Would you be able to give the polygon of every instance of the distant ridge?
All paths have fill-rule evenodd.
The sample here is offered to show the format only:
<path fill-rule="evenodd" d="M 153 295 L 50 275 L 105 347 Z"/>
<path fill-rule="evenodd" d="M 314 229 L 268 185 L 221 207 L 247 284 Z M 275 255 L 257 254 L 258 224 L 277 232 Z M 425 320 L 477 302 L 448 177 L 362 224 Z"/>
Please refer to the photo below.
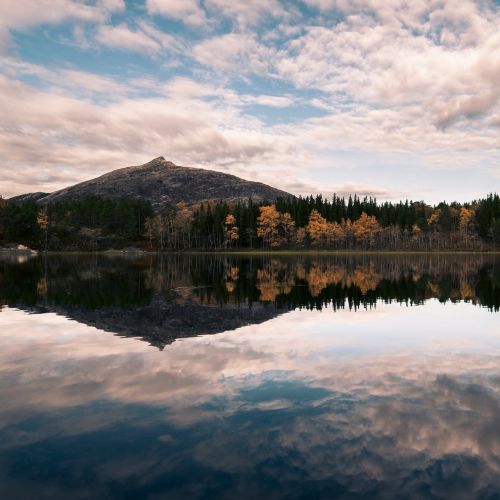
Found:
<path fill-rule="evenodd" d="M 33 193 L 29 193 L 16 196 L 12 197 L 8 201 L 15 203 L 22 203 L 30 201 L 37 201 L 49 195 L 51 193 L 39 192 L 35 192 Z"/>
<path fill-rule="evenodd" d="M 250 197 L 257 202 L 266 200 L 272 202 L 278 198 L 294 197 L 291 194 L 259 182 L 248 181 L 232 175 L 211 170 L 178 166 L 162 157 L 158 157 L 145 164 L 118 169 L 98 177 L 49 194 L 41 193 L 32 193 L 15 197 L 10 200 L 20 202 L 31 199 L 43 204 L 94 196 L 109 198 L 131 197 L 149 200 L 155 209 L 183 202 L 189 205 L 205 202 L 223 200 L 227 202 L 247 201 Z"/>

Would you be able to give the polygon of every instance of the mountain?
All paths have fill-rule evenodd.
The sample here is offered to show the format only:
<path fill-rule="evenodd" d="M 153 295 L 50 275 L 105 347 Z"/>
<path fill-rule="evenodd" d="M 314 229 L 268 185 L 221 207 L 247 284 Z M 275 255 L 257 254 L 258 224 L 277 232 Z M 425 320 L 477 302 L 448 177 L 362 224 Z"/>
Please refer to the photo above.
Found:
<path fill-rule="evenodd" d="M 245 201 L 250 197 L 255 201 L 274 201 L 280 197 L 290 197 L 294 195 L 258 182 L 248 181 L 232 175 L 205 169 L 183 167 L 166 160 L 161 156 L 143 165 L 127 167 L 110 172 L 101 176 L 49 194 L 45 196 L 38 197 L 39 193 L 21 196 L 28 196 L 35 197 L 39 203 L 49 203 L 93 196 L 108 198 L 128 197 L 148 199 L 156 209 L 181 202 L 191 205 L 203 202 L 223 200 L 228 202 Z"/>
<path fill-rule="evenodd" d="M 9 201 L 13 203 L 19 204 L 31 201 L 37 201 L 49 195 L 51 193 L 39 192 L 32 192 L 34 193 L 29 193 L 16 196 L 13 197 L 8 200 Z"/>

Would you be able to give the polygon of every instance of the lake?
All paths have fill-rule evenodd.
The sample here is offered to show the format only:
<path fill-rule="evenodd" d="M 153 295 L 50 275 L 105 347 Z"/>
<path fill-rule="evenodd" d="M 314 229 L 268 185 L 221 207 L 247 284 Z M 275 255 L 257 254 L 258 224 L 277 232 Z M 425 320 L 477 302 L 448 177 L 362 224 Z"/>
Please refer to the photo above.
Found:
<path fill-rule="evenodd" d="M 0 256 L 0 496 L 4 499 L 192 499 L 451 498 L 500 499 L 500 258 L 490 255 L 357 255 L 279 256 L 187 255 L 123 257 L 96 255 L 34 257 Z"/>

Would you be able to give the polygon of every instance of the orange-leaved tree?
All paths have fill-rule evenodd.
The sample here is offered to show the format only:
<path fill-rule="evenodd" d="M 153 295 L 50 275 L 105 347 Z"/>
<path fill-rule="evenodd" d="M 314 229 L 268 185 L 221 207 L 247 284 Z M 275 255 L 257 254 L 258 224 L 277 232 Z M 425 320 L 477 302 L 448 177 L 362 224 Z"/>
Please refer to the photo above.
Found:
<path fill-rule="evenodd" d="M 232 214 L 228 214 L 225 219 L 224 223 L 225 241 L 225 245 L 230 245 L 235 242 L 239 239 L 239 229 L 236 225 L 236 217 Z"/>
<path fill-rule="evenodd" d="M 283 244 L 292 241 L 295 235 L 295 222 L 292 217 L 288 212 L 282 213 L 277 210 L 275 205 L 259 206 L 260 215 L 257 219 L 257 236 L 263 238 L 265 246 L 275 248 Z"/>
<path fill-rule="evenodd" d="M 380 231 L 381 228 L 375 216 L 369 216 L 363 211 L 361 215 L 353 224 L 353 229 L 356 239 L 365 245 L 371 247 L 374 245 L 376 237 Z"/>
<path fill-rule="evenodd" d="M 313 209 L 310 214 L 308 219 L 308 223 L 306 229 L 308 235 L 312 244 L 316 246 L 323 246 L 327 239 L 328 227 L 328 221 L 320 214 L 318 210 Z"/>

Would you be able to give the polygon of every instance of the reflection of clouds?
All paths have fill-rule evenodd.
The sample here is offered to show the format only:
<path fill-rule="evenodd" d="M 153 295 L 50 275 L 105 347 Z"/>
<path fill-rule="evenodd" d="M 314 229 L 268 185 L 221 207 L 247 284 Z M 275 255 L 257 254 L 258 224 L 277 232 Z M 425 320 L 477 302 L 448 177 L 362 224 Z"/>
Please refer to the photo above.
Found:
<path fill-rule="evenodd" d="M 403 382 L 396 397 L 373 400 L 363 397 L 354 397 L 350 401 L 345 395 L 333 394 L 330 400 L 323 401 L 319 412 L 285 411 L 277 418 L 270 414 L 265 425 L 260 424 L 253 412 L 238 417 L 243 434 L 231 432 L 231 423 L 218 424 L 217 431 L 195 447 L 196 458 L 200 461 L 228 473 L 243 473 L 249 469 L 280 459 L 287 460 L 286 468 L 304 474 L 307 480 L 326 481 L 332 477 L 350 492 L 375 495 L 378 490 L 391 495 L 413 495 L 421 488 L 434 490 L 432 494 L 464 498 L 476 497 L 489 485 L 500 486 L 497 475 L 500 471 L 498 428 L 500 427 L 499 393 L 490 393 L 493 412 L 482 413 L 483 407 L 471 400 L 464 405 L 472 389 L 472 384 L 455 382 L 455 399 L 450 397 L 448 384 L 441 377 L 428 384 L 407 393 Z M 487 386 L 488 379 L 478 381 Z"/>
<path fill-rule="evenodd" d="M 476 496 L 484 493 L 484 484 L 500 486 L 495 475 L 500 473 L 500 360 L 500 337 L 495 315 L 465 304 L 453 307 L 453 328 L 442 329 L 443 322 L 450 320 L 450 309 L 431 301 L 420 308 L 407 308 L 392 304 L 365 311 L 294 311 L 267 322 L 226 333 L 176 342 L 161 352 L 135 339 L 122 339 L 51 314 L 31 316 L 5 307 L 0 316 L 0 431 L 11 436 L 1 445 L 5 450 L 63 436 L 79 436 L 111 427 L 124 420 L 135 427 L 161 422 L 183 433 L 194 433 L 196 438 L 182 442 L 180 453 L 204 467 L 242 476 L 255 469 L 276 479 L 290 496 L 296 494 L 291 486 L 299 477 L 301 486 L 334 478 L 339 489 L 375 496 L 377 491 L 396 496 L 422 490 L 434 495 Z M 98 465 L 102 478 L 119 480 L 135 474 L 143 475 L 143 482 L 155 480 L 173 468 L 172 461 L 159 462 L 157 456 L 180 446 L 178 434 L 164 431 L 156 437 L 157 447 L 138 457 L 130 454 Z M 36 429 L 5 433 L 8 426 L 36 415 L 46 415 L 46 423 Z M 460 475 L 467 484 L 447 495 L 445 482 L 457 482 Z M 133 412 L 130 404 L 151 408 L 145 417 Z M 107 400 L 107 407 L 95 404 Z"/>
<path fill-rule="evenodd" d="M 466 306 L 456 309 L 457 318 L 466 329 L 459 328 L 449 333 L 439 331 L 440 319 L 447 316 L 447 311 L 439 303 L 426 319 L 424 313 L 431 307 L 408 309 L 394 305 L 355 313 L 348 311 L 294 311 L 261 325 L 245 327 L 225 334 L 178 341 L 163 353 L 132 339 L 121 339 L 51 314 L 31 316 L 6 308 L 0 319 L 4 339 L 0 353 L 3 379 L 11 382 L 3 386 L 5 404 L 26 396 L 26 403 L 33 402 L 41 406 L 75 405 L 103 395 L 115 400 L 161 403 L 179 398 L 184 405 L 189 401 L 195 405 L 215 393 L 227 394 L 233 385 L 238 387 L 281 374 L 302 378 L 336 390 L 349 391 L 370 381 L 370 392 L 379 394 L 391 389 L 390 379 L 396 386 L 393 392 L 397 393 L 400 378 L 406 380 L 431 379 L 437 373 L 470 373 L 478 370 L 482 373 L 495 368 L 496 359 L 487 357 L 493 345 L 500 347 L 500 340 L 494 318 L 481 310 Z M 399 331 L 415 310 L 420 318 L 437 323 L 437 329 L 431 325 L 408 324 L 405 331 Z M 479 335 L 470 336 L 468 326 L 482 319 L 484 326 Z M 378 386 L 382 375 L 391 375 L 384 381 L 383 388 Z M 470 354 L 476 351 L 482 362 Z M 20 394 L 17 385 L 23 386 Z"/>

